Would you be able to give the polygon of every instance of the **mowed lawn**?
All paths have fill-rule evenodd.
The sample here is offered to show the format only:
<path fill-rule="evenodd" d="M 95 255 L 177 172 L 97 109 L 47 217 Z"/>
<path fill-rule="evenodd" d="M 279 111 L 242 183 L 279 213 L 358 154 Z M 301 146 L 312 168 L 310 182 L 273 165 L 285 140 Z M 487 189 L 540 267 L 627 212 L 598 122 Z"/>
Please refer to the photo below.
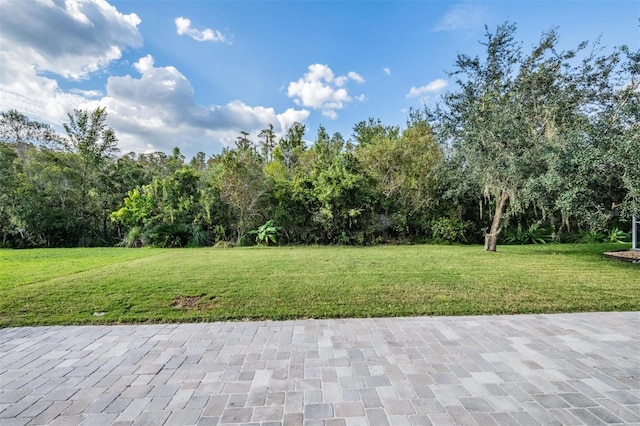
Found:
<path fill-rule="evenodd" d="M 497 253 L 485 253 L 481 246 L 442 246 L 426 245 L 359 247 L 259 247 L 224 249 L 208 248 L 180 249 L 135 249 L 115 248 L 0 250 L 0 326 L 209 321 L 223 320 L 393 316 L 502 314 L 595 311 L 640 311 L 640 266 L 604 258 L 601 253 L 626 247 L 619 245 L 548 245 L 499 246 Z"/>

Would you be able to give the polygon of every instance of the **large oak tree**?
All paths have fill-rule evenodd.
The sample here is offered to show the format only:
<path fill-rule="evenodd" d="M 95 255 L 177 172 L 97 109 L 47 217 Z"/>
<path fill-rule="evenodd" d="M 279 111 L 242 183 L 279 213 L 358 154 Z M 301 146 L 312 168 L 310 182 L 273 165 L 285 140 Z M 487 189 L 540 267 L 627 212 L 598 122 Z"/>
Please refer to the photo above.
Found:
<path fill-rule="evenodd" d="M 546 33 L 528 54 L 515 39 L 516 25 L 507 23 L 497 27 L 494 33 L 487 30 L 484 57 L 473 57 L 463 54 L 458 55 L 454 71 L 450 74 L 456 77 L 458 89 L 445 95 L 442 104 L 432 111 L 432 124 L 440 141 L 459 165 L 463 174 L 475 182 L 485 198 L 490 200 L 491 222 L 485 234 L 485 251 L 495 251 L 505 214 L 518 212 L 534 203 L 555 207 L 540 190 L 542 181 L 559 198 L 581 184 L 565 185 L 571 171 L 566 167 L 558 169 L 562 156 L 570 156 L 567 164 L 576 159 L 570 148 L 593 148 L 598 143 L 590 143 L 597 134 L 599 107 L 605 105 L 605 99 L 597 94 L 604 88 L 611 89 L 611 80 L 616 64 L 613 56 L 604 58 L 583 53 L 588 43 L 583 43 L 574 50 L 558 52 L 558 36 L 554 29 Z M 587 162 L 587 167 L 595 173 L 599 168 L 591 166 L 602 157 Z M 565 207 L 565 212 L 575 208 L 573 204 Z M 582 62 L 577 59 L 577 55 L 586 55 Z"/>

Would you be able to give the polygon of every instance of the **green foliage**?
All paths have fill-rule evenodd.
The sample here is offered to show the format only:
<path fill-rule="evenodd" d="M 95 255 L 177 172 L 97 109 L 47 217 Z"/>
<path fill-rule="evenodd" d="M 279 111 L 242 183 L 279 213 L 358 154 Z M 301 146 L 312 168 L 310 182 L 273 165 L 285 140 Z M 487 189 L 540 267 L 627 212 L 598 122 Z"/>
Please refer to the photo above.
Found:
<path fill-rule="evenodd" d="M 504 241 L 507 244 L 517 244 L 521 245 L 528 244 L 544 244 L 553 240 L 552 235 L 538 224 L 533 224 L 524 230 L 519 224 L 516 231 L 507 235 Z"/>
<path fill-rule="evenodd" d="M 167 248 L 184 247 L 188 245 L 191 234 L 189 226 L 182 223 L 173 223 L 175 224 L 160 223 L 145 230 L 143 239 L 147 240 L 149 245 L 162 248 Z"/>
<path fill-rule="evenodd" d="M 374 229 L 373 222 L 373 207 L 374 197 L 368 177 L 360 172 L 358 160 L 348 152 L 334 157 L 328 167 L 316 168 L 314 172 L 311 194 L 317 201 L 312 221 L 318 226 L 317 231 L 321 242 L 332 244 L 366 244 L 372 241 Z"/>
<path fill-rule="evenodd" d="M 64 138 L 46 124 L 35 122 L 15 110 L 0 113 L 0 247 L 55 247 L 107 245 L 181 247 L 233 242 L 237 245 L 254 245 L 257 236 L 249 230 L 261 230 L 257 241 L 262 244 L 366 244 L 409 241 L 478 242 L 484 237 L 487 249 L 494 249 L 506 219 L 526 224 L 544 224 L 559 241 L 624 241 L 623 225 L 633 214 L 640 215 L 640 53 L 625 47 L 606 50 L 584 42 L 574 50 L 560 51 L 557 32 L 544 33 L 539 43 L 528 52 L 516 39 L 516 26 L 508 23 L 486 33 L 483 56 L 458 55 L 452 74 L 457 86 L 434 109 L 410 110 L 405 129 L 372 119 L 355 124 L 350 140 L 319 126 L 315 141 L 306 146 L 304 125 L 294 122 L 277 142 L 278 129 L 269 124 L 259 132 L 256 144 L 248 131 L 241 131 L 235 146 L 209 158 L 201 151 L 188 162 L 178 148 L 169 153 L 119 154 L 116 134 L 106 125 L 107 109 L 75 110 L 68 117 Z M 547 232 L 540 226 L 511 230 L 502 242 L 524 244 L 548 241 Z"/>
<path fill-rule="evenodd" d="M 273 220 L 269 220 L 255 230 L 249 232 L 252 234 L 256 234 L 256 242 L 261 245 L 263 244 L 268 246 L 270 243 L 277 244 L 277 240 L 280 234 L 280 228 L 274 225 Z"/>
<path fill-rule="evenodd" d="M 163 179 L 154 179 L 151 184 L 135 189 L 125 198 L 123 207 L 111 214 L 111 219 L 130 229 L 121 244 L 125 246 L 149 245 L 163 247 L 203 246 L 209 243 L 210 237 L 202 228 L 198 221 L 201 217 L 200 210 L 200 200 L 202 193 L 199 182 L 199 176 L 196 171 L 185 166 Z"/>
<path fill-rule="evenodd" d="M 124 206 L 110 214 L 111 219 L 119 222 L 128 228 L 134 228 L 144 225 L 154 212 L 154 202 L 152 194 L 150 192 L 150 187 L 146 186 L 141 189 L 136 188 L 129 192 L 127 197 L 124 200 Z"/>
<path fill-rule="evenodd" d="M 5 143 L 11 145 L 15 148 L 17 155 L 24 160 L 27 152 L 30 148 L 38 146 L 42 148 L 51 149 L 59 148 L 63 142 L 62 138 L 54 131 L 52 127 L 46 124 L 31 120 L 27 116 L 14 109 L 0 113 L 0 143 Z"/>
<path fill-rule="evenodd" d="M 232 226 L 235 230 L 236 241 L 239 245 L 249 230 L 258 224 L 262 210 L 262 202 L 266 194 L 265 175 L 263 169 L 263 162 L 254 149 L 244 143 L 234 150 L 225 150 L 216 160 L 216 166 L 212 184 L 219 190 L 220 198 L 230 209 L 234 220 Z"/>
<path fill-rule="evenodd" d="M 434 139 L 430 128 L 422 112 L 412 111 L 407 127 L 401 134 L 372 121 L 366 126 L 363 121 L 357 128 L 361 142 L 356 148 L 355 152 L 365 174 L 372 178 L 374 191 L 380 194 L 380 204 L 394 212 L 390 216 L 386 211 L 384 217 L 391 216 L 393 221 L 392 228 L 401 236 L 420 234 L 420 223 L 430 214 L 429 210 L 435 203 L 435 184 L 437 165 L 442 159 L 442 151 Z"/>
<path fill-rule="evenodd" d="M 565 229 L 574 226 L 603 229 L 617 214 L 616 206 L 637 208 L 638 198 L 633 194 L 638 185 L 638 136 L 639 54 L 616 48 L 610 55 L 582 54 L 589 45 L 585 42 L 573 50 L 559 51 L 557 31 L 548 31 L 530 52 L 526 53 L 515 37 L 516 25 L 506 23 L 487 33 L 484 44 L 486 50 L 483 57 L 458 56 L 452 75 L 457 77 L 458 89 L 444 96 L 442 106 L 431 111 L 431 123 L 439 140 L 447 149 L 453 164 L 463 167 L 463 178 L 457 181 L 466 188 L 475 187 L 476 197 L 490 200 L 491 226 L 486 235 L 487 250 L 494 250 L 504 217 L 537 208 L 541 209 L 543 220 L 548 214 L 557 217 Z M 581 64 L 576 59 L 578 53 L 585 57 Z"/>
<path fill-rule="evenodd" d="M 614 226 L 611 230 L 603 232 L 598 230 L 591 229 L 587 230 L 581 230 L 574 237 L 575 242 L 591 244 L 592 243 L 602 243 L 606 242 L 613 243 L 625 243 L 628 236 L 625 232 Z"/>
<path fill-rule="evenodd" d="M 471 226 L 471 222 L 462 222 L 456 217 L 443 217 L 434 221 L 431 226 L 431 230 L 434 240 L 438 242 L 447 242 L 449 243 L 458 242 L 462 243 L 467 242 L 467 233 Z"/>
<path fill-rule="evenodd" d="M 580 230 L 576 236 L 576 242 L 586 244 L 601 243 L 605 241 L 607 237 L 604 233 L 592 230 Z"/>
<path fill-rule="evenodd" d="M 116 247 L 139 248 L 149 243 L 143 239 L 143 231 L 142 227 L 138 226 L 133 226 L 127 231 L 125 236 L 116 245 Z"/>
<path fill-rule="evenodd" d="M 617 228 L 613 228 L 609 233 L 607 238 L 608 242 L 613 243 L 624 243 L 626 242 L 627 234 L 623 231 Z"/>

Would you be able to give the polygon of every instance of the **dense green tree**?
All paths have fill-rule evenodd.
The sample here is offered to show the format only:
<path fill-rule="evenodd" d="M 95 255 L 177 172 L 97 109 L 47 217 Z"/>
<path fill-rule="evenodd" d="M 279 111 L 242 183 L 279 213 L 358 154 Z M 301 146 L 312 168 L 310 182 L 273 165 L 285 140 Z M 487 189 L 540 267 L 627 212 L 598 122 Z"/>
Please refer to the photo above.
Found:
<path fill-rule="evenodd" d="M 331 159 L 330 163 L 319 163 L 313 174 L 312 183 L 313 187 L 312 194 L 317 200 L 318 209 L 314 213 L 312 217 L 321 233 L 321 242 L 332 244 L 364 244 L 371 243 L 374 235 L 374 225 L 373 216 L 375 208 L 375 195 L 369 178 L 362 171 L 356 157 L 350 153 L 339 153 Z"/>
<path fill-rule="evenodd" d="M 59 136 L 49 125 L 31 120 L 23 114 L 13 109 L 12 110 L 0 112 L 0 141 L 10 144 L 14 146 L 18 155 L 23 159 L 26 155 L 26 151 L 31 145 L 44 146 L 49 148 L 58 146 L 61 141 Z"/>
<path fill-rule="evenodd" d="M 306 129 L 304 125 L 295 121 L 290 128 L 288 128 L 285 136 L 280 139 L 274 151 L 273 155 L 274 159 L 280 161 L 288 172 L 293 171 L 298 164 L 299 156 L 305 151 L 306 147 L 303 139 Z"/>
<path fill-rule="evenodd" d="M 429 221 L 428 209 L 435 202 L 434 181 L 436 176 L 435 170 L 442 157 L 441 151 L 433 136 L 425 116 L 419 111 L 412 111 L 406 128 L 400 135 L 397 131 L 367 132 L 362 126 L 359 131 L 373 135 L 370 139 L 356 146 L 356 155 L 362 164 L 364 172 L 375 180 L 375 188 L 382 196 L 382 213 L 378 219 L 377 228 L 384 232 L 394 232 L 401 236 L 423 231 L 422 227 Z M 386 128 L 377 123 L 376 128 Z"/>
<path fill-rule="evenodd" d="M 72 184 L 77 192 L 77 201 L 75 214 L 80 218 L 82 232 L 80 245 L 92 245 L 97 238 L 103 244 L 109 242 L 106 227 L 108 216 L 113 206 L 108 204 L 111 200 L 108 194 L 112 187 L 107 170 L 108 165 L 114 161 L 118 152 L 117 139 L 114 132 L 106 123 L 107 113 L 105 108 L 99 107 L 92 111 L 84 110 L 74 110 L 74 114 L 68 114 L 69 123 L 63 123 L 66 134 L 65 144 L 68 150 L 74 154 L 72 162 L 67 165 L 72 175 Z"/>
<path fill-rule="evenodd" d="M 78 161 L 77 155 L 71 152 L 43 149 L 30 149 L 27 153 L 27 160 L 24 166 L 24 172 L 19 194 L 20 207 L 19 215 L 21 226 L 24 230 L 26 246 L 45 246 L 50 247 L 88 245 L 86 236 L 98 229 L 98 224 L 92 223 L 90 230 L 86 218 L 77 213 L 88 210 L 87 206 L 81 204 L 82 200 L 79 190 L 77 175 L 77 170 L 73 168 Z M 101 240 L 96 243 L 104 245 L 107 241 Z"/>
<path fill-rule="evenodd" d="M 398 126 L 391 126 L 383 125 L 380 119 L 369 118 L 367 121 L 358 122 L 353 128 L 353 137 L 357 145 L 363 146 L 376 140 L 382 138 L 387 138 L 391 139 L 399 137 L 400 129 Z"/>
<path fill-rule="evenodd" d="M 244 136 L 238 140 L 236 149 L 227 149 L 217 158 L 217 176 L 214 176 L 215 185 L 220 191 L 221 200 L 230 208 L 235 219 L 234 232 L 238 244 L 242 243 L 244 238 L 249 230 L 253 229 L 263 223 L 258 223 L 264 218 L 262 213 L 261 202 L 265 193 L 265 179 L 262 160 L 250 144 L 243 140 Z"/>
<path fill-rule="evenodd" d="M 18 223 L 19 219 L 16 211 L 18 202 L 18 188 L 21 183 L 22 165 L 15 147 L 0 141 L 0 243 L 0 247 L 6 247 L 11 246 L 21 238 Z"/>
<path fill-rule="evenodd" d="M 553 30 L 545 34 L 529 54 L 524 54 L 521 46 L 515 39 L 515 24 L 505 24 L 497 27 L 495 33 L 486 32 L 485 58 L 458 55 L 454 75 L 460 90 L 445 95 L 442 106 L 436 110 L 434 123 L 441 141 L 449 146 L 451 154 L 461 158 L 460 165 L 479 184 L 486 198 L 491 200 L 492 221 L 485 238 L 485 250 L 495 251 L 498 237 L 502 227 L 505 213 L 518 213 L 536 201 L 539 192 L 531 190 L 538 180 L 548 172 L 554 153 L 560 152 L 571 138 L 581 137 L 584 128 L 583 109 L 586 105 L 584 95 L 588 89 L 574 84 L 581 71 L 571 68 L 571 62 L 577 51 L 557 52 L 557 34 Z M 583 81 L 590 88 L 596 86 L 603 78 L 594 72 L 595 81 Z M 590 62 L 590 65 L 598 67 L 598 63 Z"/>
<path fill-rule="evenodd" d="M 10 244 L 16 247 L 37 246 L 78 245 L 78 234 L 83 230 L 82 224 L 74 214 L 79 204 L 74 191 L 74 154 L 61 151 L 61 137 L 54 132 L 50 126 L 29 120 L 26 116 L 14 111 L 2 114 L 3 139 L 8 139 L 8 143 L 1 143 L 0 158 L 3 170 L 0 174 L 2 182 L 0 212 L 0 218 L 4 244 L 8 244 L 8 236 L 12 236 Z"/>
<path fill-rule="evenodd" d="M 180 247 L 188 245 L 205 245 L 209 238 L 201 227 L 201 202 L 202 192 L 200 176 L 197 171 L 190 167 L 185 166 L 172 174 L 161 179 L 155 179 L 149 184 L 132 190 L 124 200 L 122 207 L 111 214 L 111 218 L 125 227 L 126 235 L 121 244 L 129 246 L 153 245 L 163 247 Z"/>
<path fill-rule="evenodd" d="M 206 169 L 207 168 L 206 155 L 204 152 L 200 151 L 193 157 L 189 164 L 191 167 L 197 170 L 202 171 Z"/>
<path fill-rule="evenodd" d="M 579 226 L 600 232 L 606 231 L 610 222 L 616 224 L 621 219 L 629 219 L 632 213 L 638 214 L 640 208 L 640 52 L 632 52 L 624 47 L 605 55 L 589 55 L 578 69 L 575 84 L 581 88 L 580 94 L 584 105 L 584 122 L 578 137 L 570 138 L 562 151 L 561 160 L 556 163 L 555 176 L 561 176 L 565 179 L 557 179 L 559 188 L 558 206 L 567 222 L 571 216 Z"/>
<path fill-rule="evenodd" d="M 260 148 L 260 153 L 265 163 L 271 162 L 272 158 L 273 151 L 276 145 L 276 135 L 274 131 L 274 126 L 270 123 L 267 128 L 261 130 L 258 135 Z"/>

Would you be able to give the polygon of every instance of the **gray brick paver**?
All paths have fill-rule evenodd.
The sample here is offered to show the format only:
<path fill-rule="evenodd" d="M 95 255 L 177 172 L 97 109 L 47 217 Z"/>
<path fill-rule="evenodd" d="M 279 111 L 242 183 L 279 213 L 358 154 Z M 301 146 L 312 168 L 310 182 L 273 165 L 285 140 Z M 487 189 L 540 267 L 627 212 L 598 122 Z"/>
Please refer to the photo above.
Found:
<path fill-rule="evenodd" d="M 229 398 L 227 403 L 227 407 L 243 407 L 247 405 L 248 394 L 232 394 Z"/>
<path fill-rule="evenodd" d="M 94 403 L 87 407 L 85 411 L 87 413 L 97 414 L 102 412 L 119 396 L 118 393 L 112 392 L 108 392 L 108 393 L 101 395 Z"/>
<path fill-rule="evenodd" d="M 360 393 L 363 404 L 365 408 L 381 407 L 382 405 L 379 395 L 376 389 L 372 388 L 363 388 L 365 389 L 360 389 Z"/>
<path fill-rule="evenodd" d="M 277 421 L 281 421 L 283 417 L 283 406 L 263 406 L 261 407 L 255 407 L 253 413 L 252 421 L 259 422 Z"/>
<path fill-rule="evenodd" d="M 112 425 L 115 421 L 117 414 L 109 413 L 102 413 L 100 414 L 89 414 L 84 416 L 84 420 L 79 424 L 82 426 L 108 426 Z"/>
<path fill-rule="evenodd" d="M 472 397 L 464 397 L 460 398 L 460 402 L 465 409 L 470 412 L 483 412 L 487 413 L 490 412 L 495 411 L 493 406 L 484 398 Z"/>
<path fill-rule="evenodd" d="M 484 426 L 499 426 L 499 422 L 498 424 L 495 419 L 488 413 L 472 412 L 474 413 L 470 413 L 472 418 L 473 418 L 477 425 Z"/>
<path fill-rule="evenodd" d="M 640 334 L 640 312 L 474 317 L 402 318 L 125 326 L 75 327 L 33 327 L 0 329 L 0 424 L 162 424 L 333 425 L 526 424 L 593 424 L 640 423 Z"/>
<path fill-rule="evenodd" d="M 576 408 L 569 410 L 572 414 L 583 422 L 583 424 L 594 426 L 606 425 L 606 423 L 593 414 L 585 408 Z"/>
<path fill-rule="evenodd" d="M 503 412 L 499 412 L 497 413 L 492 413 L 492 416 L 496 423 L 502 426 L 519 426 L 519 424 L 509 413 Z"/>
<path fill-rule="evenodd" d="M 334 404 L 334 409 L 336 417 L 359 417 L 364 416 L 364 408 L 360 402 L 343 402 Z"/>
<path fill-rule="evenodd" d="M 219 420 L 221 420 L 217 417 L 201 417 L 198 421 L 197 425 L 200 426 L 215 426 L 219 424 Z"/>
<path fill-rule="evenodd" d="M 303 411 L 304 401 L 304 392 L 294 391 L 296 392 L 285 392 L 285 404 L 284 408 L 286 413 L 295 413 Z"/>
<path fill-rule="evenodd" d="M 549 409 L 569 408 L 570 406 L 565 399 L 560 398 L 558 395 L 550 394 L 542 394 L 540 395 L 533 395 L 532 397 L 543 407 Z"/>
<path fill-rule="evenodd" d="M 455 425 L 476 425 L 475 421 L 468 411 L 461 406 L 448 406 L 444 408 L 450 417 Z"/>
<path fill-rule="evenodd" d="M 187 409 L 182 409 L 178 410 L 172 411 L 166 422 L 169 425 L 193 425 L 197 424 L 199 418 L 202 412 L 201 410 Z"/>
<path fill-rule="evenodd" d="M 39 401 L 41 397 L 37 396 L 33 396 L 29 395 L 24 397 L 14 404 L 12 404 L 6 409 L 0 412 L 0 420 L 5 421 L 2 419 L 10 419 L 18 416 L 24 411 L 28 409 Z"/>
<path fill-rule="evenodd" d="M 45 410 L 39 415 L 33 419 L 31 423 L 37 425 L 46 425 L 51 424 L 53 420 L 57 418 L 62 412 L 72 404 L 70 401 L 55 401 Z"/>
<path fill-rule="evenodd" d="M 118 421 L 135 421 L 136 419 L 143 411 L 151 401 L 151 398 L 147 397 L 142 398 L 137 398 L 131 401 L 131 402 L 120 414 L 117 418 Z"/>
<path fill-rule="evenodd" d="M 20 413 L 19 417 L 30 418 L 36 417 L 38 416 L 47 409 L 54 403 L 50 401 L 45 401 L 39 400 Z"/>
<path fill-rule="evenodd" d="M 204 409 L 203 416 L 212 417 L 219 417 L 223 412 L 226 407 L 229 396 L 227 395 L 212 395 L 209 399 L 207 404 Z"/>
<path fill-rule="evenodd" d="M 253 408 L 247 408 L 227 408 L 225 409 L 221 418 L 220 423 L 246 423 L 250 421 L 253 414 Z"/>
<path fill-rule="evenodd" d="M 575 407 L 593 407 L 599 405 L 595 401 L 580 393 L 562 393 L 564 394 L 559 394 L 560 398 L 566 401 L 570 406 Z M 557 406 L 553 408 L 558 408 Z"/>
<path fill-rule="evenodd" d="M 26 390 L 7 390 L 0 393 L 0 404 L 9 403 L 16 403 L 24 397 L 30 394 L 30 391 Z M 4 383 L 1 380 L 0 383 Z"/>
<path fill-rule="evenodd" d="M 284 392 L 269 392 L 266 394 L 265 405 L 269 406 L 274 405 L 284 405 L 286 393 Z"/>
<path fill-rule="evenodd" d="M 635 396 L 629 392 L 625 391 L 614 391 L 610 392 L 606 392 L 605 395 L 606 397 L 610 398 L 619 403 L 627 405 L 640 405 L 640 397 Z"/>
<path fill-rule="evenodd" d="M 132 400 L 130 399 L 125 398 L 121 398 L 119 397 L 114 400 L 111 404 L 104 409 L 105 414 L 106 413 L 116 413 L 120 414 L 121 413 L 131 404 Z"/>
<path fill-rule="evenodd" d="M 4 426 L 22 426 L 27 424 L 30 420 L 29 418 L 10 418 L 8 419 L 4 419 L 2 423 L 3 425 Z"/>
<path fill-rule="evenodd" d="M 187 404 L 185 408 L 188 409 L 197 409 L 201 410 L 205 408 L 209 400 L 209 396 L 201 395 L 197 395 L 199 396 L 192 396 Z"/>
<path fill-rule="evenodd" d="M 528 412 L 524 411 L 516 411 L 509 414 L 517 421 L 519 425 L 524 426 L 538 426 L 542 424 L 532 417 Z"/>
<path fill-rule="evenodd" d="M 389 420 L 387 415 L 385 411 L 381 408 L 369 408 L 365 410 L 367 418 L 370 424 L 374 425 L 385 426 L 390 426 Z"/>
<path fill-rule="evenodd" d="M 152 397 L 151 400 L 145 409 L 145 411 L 158 411 L 165 410 L 165 409 L 170 402 L 171 398 L 169 397 Z"/>
<path fill-rule="evenodd" d="M 163 425 L 171 413 L 166 411 L 158 410 L 153 411 L 146 411 L 142 412 L 140 416 L 133 422 L 133 426 L 148 426 Z"/>
<path fill-rule="evenodd" d="M 619 423 L 624 423 L 624 421 L 605 408 L 601 407 L 591 407 L 587 409 L 589 411 L 603 421 L 608 424 Z"/>
<path fill-rule="evenodd" d="M 305 405 L 304 409 L 304 413 L 305 419 L 316 419 L 331 418 L 334 414 L 334 412 L 332 404 L 326 403 L 318 403 L 312 404 Z"/>

